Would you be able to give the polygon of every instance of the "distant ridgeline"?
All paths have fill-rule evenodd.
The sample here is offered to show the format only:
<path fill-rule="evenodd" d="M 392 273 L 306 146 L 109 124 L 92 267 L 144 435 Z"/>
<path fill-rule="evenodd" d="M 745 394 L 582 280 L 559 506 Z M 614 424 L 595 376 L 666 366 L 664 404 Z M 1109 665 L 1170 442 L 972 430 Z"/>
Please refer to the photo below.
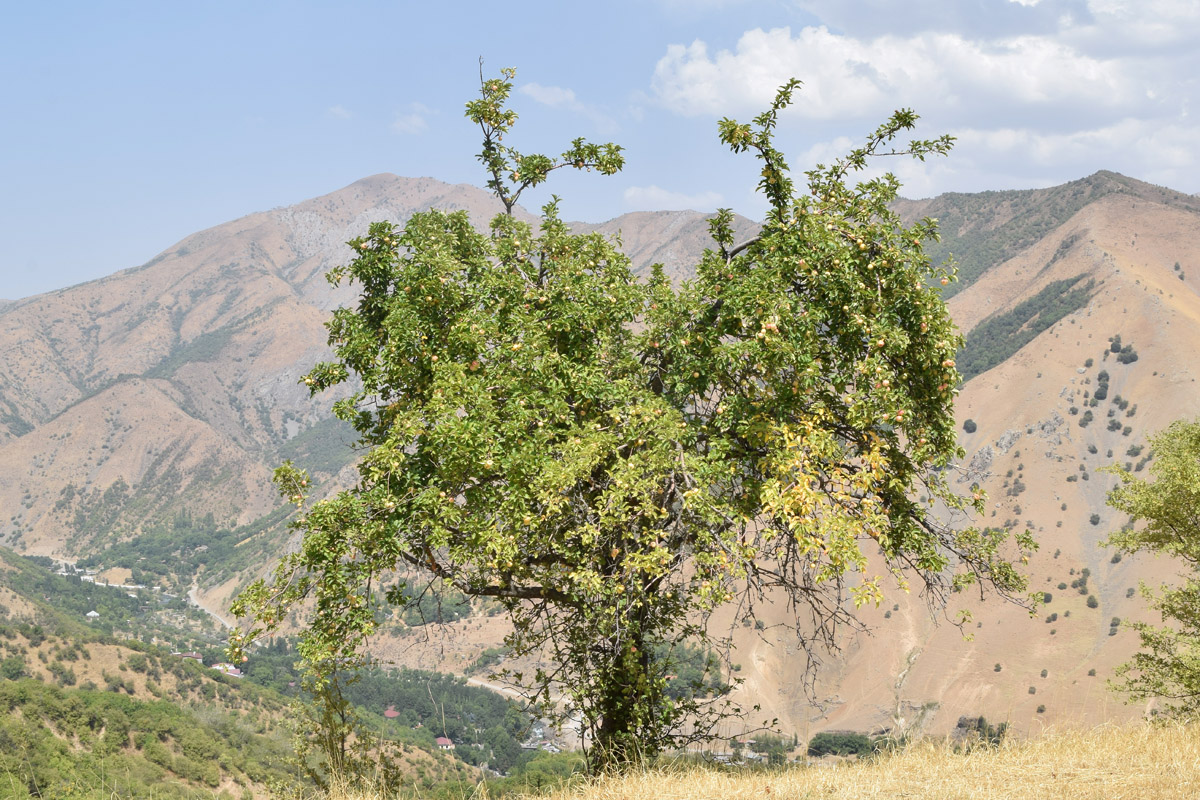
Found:
<path fill-rule="evenodd" d="M 970 194 L 948 193 L 918 204 L 920 215 L 934 217 L 939 221 L 940 242 L 929 242 L 924 249 L 934 264 L 942 263 L 952 256 L 957 264 L 959 280 L 942 289 L 946 300 L 970 286 L 983 274 L 1041 240 L 1089 204 L 1109 195 L 1125 195 L 1142 200 L 1193 210 L 1200 208 L 1200 200 L 1107 171 L 1100 171 L 1089 177 L 1047 189 L 991 191 Z"/>
<path fill-rule="evenodd" d="M 1090 299 L 1095 285 L 1092 279 L 1081 285 L 1084 275 L 1052 282 L 1032 297 L 1020 303 L 1010 311 L 988 317 L 969 333 L 956 362 L 965 382 L 1005 361 L 1040 334 L 1071 313 L 1085 306 Z"/>

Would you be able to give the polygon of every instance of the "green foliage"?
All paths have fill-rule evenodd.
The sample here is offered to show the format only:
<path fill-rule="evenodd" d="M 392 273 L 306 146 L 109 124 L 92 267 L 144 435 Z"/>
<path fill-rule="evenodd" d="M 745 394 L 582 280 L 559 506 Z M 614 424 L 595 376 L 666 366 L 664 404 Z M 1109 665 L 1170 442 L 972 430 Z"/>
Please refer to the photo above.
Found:
<path fill-rule="evenodd" d="M 1136 362 L 1139 357 L 1131 344 L 1123 346 L 1117 356 L 1118 363 L 1125 364 Z"/>
<path fill-rule="evenodd" d="M 756 736 L 750 743 L 750 749 L 755 753 L 766 756 L 768 766 L 780 766 L 786 763 L 787 757 L 795 748 L 794 739 L 765 733 Z M 874 750 L 873 744 L 868 740 Z"/>
<path fill-rule="evenodd" d="M 918 501 L 918 487 L 943 510 L 982 509 L 983 495 L 955 496 L 944 471 L 962 452 L 956 444 L 952 405 L 958 337 L 935 286 L 946 275 L 926 259 L 921 244 L 936 237 L 934 220 L 905 228 L 890 207 L 900 186 L 892 174 L 847 184 L 876 155 L 908 154 L 921 159 L 948 151 L 950 139 L 895 143 L 917 118 L 901 110 L 844 159 L 810 171 L 800 193 L 772 139 L 778 115 L 792 101 L 793 81 L 753 123 L 719 122 L 722 142 L 759 160 L 762 190 L 772 206 L 758 238 L 735 245 L 728 209 L 711 220 L 714 249 L 706 252 L 693 279 L 673 286 L 658 267 L 642 282 L 610 239 L 569 233 L 553 200 L 544 207 L 538 229 L 502 213 L 484 235 L 472 228 L 465 212 L 415 214 L 403 229 L 379 222 L 351 243 L 356 259 L 328 276 L 361 287 L 357 307 L 337 309 L 328 325 L 337 361 L 318 365 L 304 380 L 316 392 L 349 381 L 355 393 L 334 405 L 337 416 L 355 426 L 366 451 L 357 488 L 307 508 L 295 525 L 304 535 L 301 549 L 283 560 L 273 584 L 257 583 L 234 606 L 255 623 L 233 635 L 233 649 L 277 628 L 292 606 L 310 599 L 313 616 L 299 651 L 322 681 L 348 665 L 379 621 L 377 587 L 404 571 L 422 571 L 435 588 L 502 603 L 514 626 L 506 643 L 515 656 L 553 651 L 553 666 L 511 676 L 547 705 L 552 683 L 564 693 L 563 709 L 580 717 L 591 766 L 619 766 L 708 736 L 725 715 L 739 713 L 722 691 L 675 693 L 671 653 L 722 651 L 707 627 L 708 614 L 729 603 L 791 602 L 811 657 L 863 603 L 880 601 L 884 576 L 916 576 L 935 598 L 981 580 L 1008 596 L 1025 590 L 1025 580 L 1002 552 L 1003 532 L 949 529 Z M 561 159 L 522 155 L 504 143 L 517 115 L 505 107 L 513 74 L 505 71 L 466 110 L 484 133 L 483 161 L 491 187 L 510 213 L 519 194 L 561 166 L 620 169 L 619 148 L 575 142 Z M 289 465 L 276 472 L 282 493 L 301 506 L 308 477 Z M 403 588 L 392 584 L 386 600 L 407 604 Z"/>
<path fill-rule="evenodd" d="M 439 588 L 431 583 L 416 586 L 406 582 L 396 586 L 391 596 L 394 604 L 400 607 L 400 618 L 409 627 L 417 627 L 429 624 L 442 624 L 455 621 L 471 615 L 472 607 L 469 599 L 465 594 L 450 587 Z"/>
<path fill-rule="evenodd" d="M 303 468 L 311 471 L 334 474 L 354 460 L 356 453 L 350 446 L 356 438 L 356 434 L 350 426 L 335 417 L 331 417 L 320 421 L 299 433 L 279 446 L 279 453 L 284 459 L 295 462 Z"/>
<path fill-rule="evenodd" d="M 185 593 L 202 571 L 206 581 L 218 582 L 234 575 L 244 567 L 251 554 L 243 544 L 264 532 L 278 527 L 289 517 L 290 509 L 282 507 L 244 526 L 230 528 L 218 524 L 210 512 L 198 518 L 183 509 L 169 522 L 160 522 L 146 526 L 140 533 L 124 541 L 112 544 L 77 561 L 77 566 L 83 569 L 122 567 L 132 570 L 135 583 L 161 587 L 180 594 Z"/>
<path fill-rule="evenodd" d="M 972 434 L 977 430 L 977 426 L 976 422 L 972 419 L 966 419 L 963 424 L 963 429 L 965 433 Z"/>
<path fill-rule="evenodd" d="M 1099 602 L 1097 598 L 1093 595 L 1088 595 L 1086 603 L 1087 607 L 1091 609 L 1095 609 L 1099 606 Z"/>
<path fill-rule="evenodd" d="M 871 754 L 875 749 L 871 738 L 863 734 L 852 732 L 823 732 L 815 735 L 810 739 L 807 750 L 808 755 L 814 757 L 820 757 L 828 755 L 857 755 L 861 756 Z"/>
<path fill-rule="evenodd" d="M 212 709 L 196 710 L 172 701 L 145 701 L 107 691 L 58 688 L 27 679 L 0 682 L 0 779 L 7 792 L 20 785 L 22 791 L 5 797 L 66 797 L 97 798 L 147 796 L 166 798 L 208 798 L 223 779 L 264 784 L 293 779 L 296 775 L 285 768 L 287 741 L 282 735 L 264 736 L 253 721 Z"/>
<path fill-rule="evenodd" d="M 1009 726 L 1007 722 L 992 725 L 984 716 L 975 717 L 969 716 L 962 716 L 957 722 L 952 736 L 955 740 L 963 743 L 963 749 L 969 750 L 979 746 L 990 748 L 998 747 L 1006 737 Z"/>
<path fill-rule="evenodd" d="M 1189 422 L 1180 419 L 1149 439 L 1149 445 L 1156 458 L 1150 469 L 1152 480 L 1139 479 L 1127 470 L 1115 466 L 1107 469 L 1118 477 L 1121 483 L 1108 494 L 1108 505 L 1129 515 L 1131 523 L 1144 522 L 1143 526 L 1128 525 L 1111 535 L 1105 544 L 1122 553 L 1152 552 L 1174 556 L 1188 566 L 1183 584 L 1172 588 L 1162 587 L 1156 592 L 1143 585 L 1143 593 L 1165 623 L 1160 627 L 1144 622 L 1126 623 L 1139 634 L 1141 651 L 1117 670 L 1117 686 L 1137 700 L 1160 696 L 1167 701 L 1169 712 L 1190 718 L 1200 711 L 1200 573 L 1200 525 L 1195 514 L 1200 505 L 1200 420 Z"/>
<path fill-rule="evenodd" d="M 1090 298 L 1095 282 L 1091 280 L 1080 286 L 1083 276 L 1075 278 L 1052 282 L 1032 297 L 1023 301 L 1009 311 L 989 317 L 978 324 L 968 335 L 958 358 L 959 365 L 964 381 L 983 373 L 1010 357 L 1040 334 L 1071 313 L 1085 306 Z"/>

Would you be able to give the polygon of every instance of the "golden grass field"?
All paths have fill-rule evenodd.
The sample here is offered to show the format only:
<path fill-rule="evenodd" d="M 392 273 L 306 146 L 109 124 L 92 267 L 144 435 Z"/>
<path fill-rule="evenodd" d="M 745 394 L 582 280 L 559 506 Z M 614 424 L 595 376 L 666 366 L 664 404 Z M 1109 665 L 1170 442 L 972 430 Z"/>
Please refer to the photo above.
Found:
<path fill-rule="evenodd" d="M 915 798 L 922 800 L 964 800 L 981 797 L 990 800 L 1180 800 L 1200 797 L 1200 726 L 1167 725 L 1163 726 L 1138 725 L 1122 727 L 1109 726 L 1083 731 L 1051 732 L 1027 741 L 1009 741 L 995 749 L 957 753 L 944 742 L 920 742 L 892 756 L 864 763 L 844 762 L 829 766 L 790 767 L 776 772 L 724 772 L 699 768 L 649 770 L 626 776 L 581 781 L 538 797 L 556 800 L 770 800 L 787 799 L 856 800 Z M 323 800 L 382 800 L 376 795 L 336 791 Z M 464 800 L 488 800 L 483 788 L 464 794 Z"/>

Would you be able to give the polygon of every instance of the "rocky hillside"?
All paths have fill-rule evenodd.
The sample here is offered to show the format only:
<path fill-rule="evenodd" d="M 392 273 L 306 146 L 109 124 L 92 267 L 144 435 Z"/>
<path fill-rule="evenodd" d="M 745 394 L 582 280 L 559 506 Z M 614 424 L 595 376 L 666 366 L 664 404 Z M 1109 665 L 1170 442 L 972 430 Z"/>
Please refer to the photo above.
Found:
<path fill-rule="evenodd" d="M 238 542 L 237 565 L 266 561 L 277 540 L 281 517 L 270 481 L 271 470 L 287 457 L 308 468 L 327 483 L 354 459 L 352 432 L 330 417 L 331 396 L 311 399 L 297 380 L 326 353 L 324 322 L 333 308 L 354 298 L 347 288 L 332 289 L 323 274 L 350 256 L 344 243 L 381 218 L 401 222 L 422 208 L 464 209 L 482 227 L 500 207 L 484 190 L 380 174 L 297 206 L 255 214 L 191 236 L 144 265 L 96 281 L 0 306 L 0 352 L 5 352 L 6 369 L 0 372 L 0 461 L 21 467 L 0 474 L 0 543 L 28 553 L 70 557 L 85 556 L 124 540 L 168 530 L 181 518 L 201 519 Z M 659 260 L 677 275 L 708 243 L 705 218 L 693 212 L 634 213 L 602 225 L 578 225 L 580 229 L 620 235 L 639 269 Z M 209 563 L 208 584 L 230 578 L 228 565 Z"/>
<path fill-rule="evenodd" d="M 937 253 L 957 258 L 963 281 L 950 287 L 952 312 L 969 339 L 960 361 L 971 376 L 958 399 L 963 432 L 962 489 L 979 482 L 991 496 L 984 525 L 1033 528 L 1043 547 L 1030 564 L 1036 587 L 1053 595 L 1037 620 L 1011 605 L 981 604 L 964 630 L 944 623 L 957 607 L 929 610 L 920 597 L 905 596 L 865 615 L 876 633 L 849 640 L 823 671 L 815 708 L 802 693 L 794 644 L 780 628 L 738 628 L 736 656 L 748 693 L 791 731 L 899 726 L 946 731 L 961 714 L 982 714 L 1027 728 L 1045 722 L 1087 722 L 1136 713 L 1105 690 L 1104 679 L 1132 651 L 1133 636 L 1110 623 L 1143 614 L 1143 601 L 1129 592 L 1139 581 L 1172 575 L 1172 565 L 1145 559 L 1114 560 L 1097 543 L 1124 522 L 1103 504 L 1113 479 L 1098 469 L 1115 461 L 1144 469 L 1153 462 L 1144 437 L 1173 419 L 1200 413 L 1194 375 L 1200 374 L 1200 201 L 1107 172 L 1062 186 L 1034 191 L 951 195 L 899 204 L 905 217 L 937 216 L 945 237 Z M 7 367 L 0 376 L 0 459 L 14 467 L 0 474 L 0 543 L 31 553 L 83 557 L 104 551 L 131 569 L 150 569 L 138 553 L 164 553 L 200 584 L 215 611 L 243 569 L 261 569 L 279 545 L 280 513 L 270 485 L 270 470 L 285 457 L 310 467 L 327 487 L 350 479 L 351 434 L 328 417 L 329 397 L 309 399 L 296 380 L 325 353 L 323 320 L 351 295 L 331 289 L 321 275 L 348 255 L 343 243 L 380 218 L 402 221 L 421 207 L 464 208 L 481 224 L 497 209 L 484 192 L 470 187 L 379 175 L 306 203 L 247 217 L 190 237 L 145 265 L 101 280 L 0 306 L 0 345 Z M 679 277 L 706 245 L 706 223 L 698 213 L 631 214 L 592 229 L 617 233 L 640 268 L 658 260 Z M 462 635 L 426 656 L 381 642 L 397 660 L 440 658 L 445 667 L 460 670 L 503 634 L 491 621 L 473 618 L 458 624 Z"/>
<path fill-rule="evenodd" d="M 1149 617 L 1135 588 L 1142 579 L 1155 584 L 1176 574 L 1176 565 L 1148 557 L 1118 559 L 1099 543 L 1127 521 L 1104 504 L 1115 479 L 1100 469 L 1116 462 L 1143 473 L 1153 462 L 1145 437 L 1175 419 L 1200 415 L 1200 348 L 1200 206 L 1195 199 L 1107 172 L 1048 190 L 943 197 L 910 206 L 908 212 L 939 217 L 961 263 L 983 265 L 949 303 L 983 369 L 963 387 L 957 406 L 966 456 L 957 482 L 965 489 L 977 481 L 990 495 L 983 525 L 1034 530 L 1042 548 L 1029 564 L 1034 587 L 1052 595 L 1036 619 L 1004 605 L 970 603 L 976 617 L 961 632 L 944 621 L 936 628 L 917 597 L 875 612 L 876 635 L 851 641 L 827 687 L 825 712 L 814 715 L 799 698 L 788 696 L 779 706 L 800 727 L 826 728 L 924 724 L 927 729 L 946 732 L 961 714 L 983 714 L 1034 730 L 1045 724 L 1085 724 L 1144 713 L 1108 691 L 1104 682 L 1136 646 L 1136 637 L 1113 622 Z M 754 647 L 764 657 L 764 674 L 780 678 L 788 662 L 775 649 Z M 969 245 L 1005 241 L 992 262 Z M 952 619 L 958 603 L 941 616 Z"/>

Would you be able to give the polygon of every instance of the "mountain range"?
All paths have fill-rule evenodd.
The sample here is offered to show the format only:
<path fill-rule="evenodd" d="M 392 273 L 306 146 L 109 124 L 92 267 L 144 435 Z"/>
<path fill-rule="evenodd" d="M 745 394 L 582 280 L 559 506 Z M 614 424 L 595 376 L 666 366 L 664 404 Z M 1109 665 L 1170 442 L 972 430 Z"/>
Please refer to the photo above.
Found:
<path fill-rule="evenodd" d="M 961 714 L 985 714 L 1028 730 L 1044 723 L 1088 723 L 1140 714 L 1106 689 L 1104 679 L 1136 646 L 1135 636 L 1111 621 L 1145 617 L 1144 600 L 1131 591 L 1141 579 L 1156 583 L 1175 574 L 1175 565 L 1148 558 L 1116 559 L 1098 544 L 1126 521 L 1104 504 L 1115 478 L 1099 469 L 1116 461 L 1141 470 L 1154 464 L 1145 437 L 1174 419 L 1200 414 L 1195 376 L 1200 372 L 1200 199 L 1102 171 L 1082 180 L 1047 189 L 946 195 L 896 204 L 903 218 L 937 217 L 943 237 L 930 253 L 957 261 L 960 280 L 946 288 L 952 314 L 968 340 L 959 362 L 968 378 L 956 403 L 966 456 L 959 468 L 962 488 L 978 482 L 991 498 L 982 525 L 1033 529 L 1042 549 L 1028 564 L 1034 587 L 1053 595 L 1035 619 L 1014 605 L 962 599 L 933 613 L 920 597 L 903 595 L 863 614 L 874 633 L 849 637 L 824 665 L 815 702 L 803 692 L 794 644 L 768 611 L 763 630 L 734 628 L 743 693 L 800 735 L 831 728 L 949 730 Z M 194 234 L 141 266 L 84 284 L 0 305 L 0 464 L 0 543 L 20 552 L 131 570 L 188 590 L 218 616 L 239 584 L 265 570 L 287 537 L 270 473 L 285 457 L 309 468 L 326 492 L 353 481 L 353 433 L 330 416 L 331 396 L 309 397 L 299 379 L 328 352 L 323 324 L 332 309 L 353 299 L 350 289 L 330 287 L 323 273 L 352 257 L 344 243 L 381 218 L 401 223 L 424 208 L 463 209 L 481 226 L 501 208 L 486 192 L 471 186 L 377 174 L 318 199 L 252 215 Z M 708 242 L 706 217 L 693 211 L 628 214 L 601 225 L 572 225 L 617 236 L 639 271 L 659 261 L 673 277 L 686 277 Z M 504 635 L 496 621 L 471 617 L 456 623 L 432 654 L 390 639 L 377 646 L 395 660 L 460 671 Z M 944 622 L 964 602 L 974 619 L 962 628 Z M 738 219 L 739 236 L 752 236 L 754 223 Z"/>

